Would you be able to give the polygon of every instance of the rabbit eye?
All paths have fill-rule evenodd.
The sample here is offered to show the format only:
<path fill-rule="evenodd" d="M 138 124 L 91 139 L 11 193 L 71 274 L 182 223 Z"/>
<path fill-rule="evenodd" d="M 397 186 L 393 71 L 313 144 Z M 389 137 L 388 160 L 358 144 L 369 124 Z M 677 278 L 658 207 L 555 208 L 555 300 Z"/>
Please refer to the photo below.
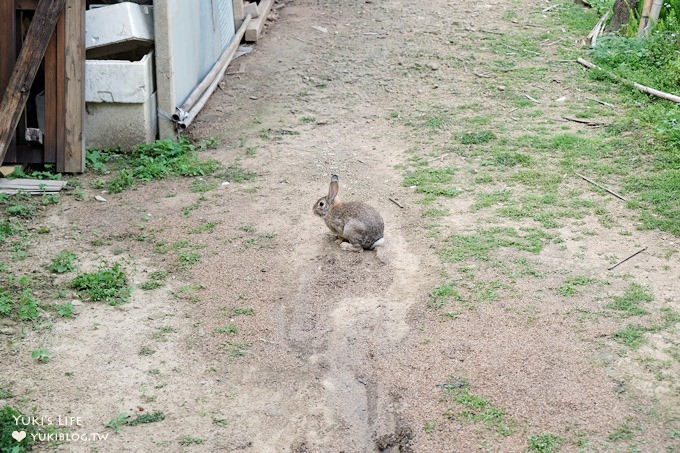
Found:
<path fill-rule="evenodd" d="M 319 204 L 320 207 L 322 207 L 326 204 L 322 201 L 320 201 Z"/>

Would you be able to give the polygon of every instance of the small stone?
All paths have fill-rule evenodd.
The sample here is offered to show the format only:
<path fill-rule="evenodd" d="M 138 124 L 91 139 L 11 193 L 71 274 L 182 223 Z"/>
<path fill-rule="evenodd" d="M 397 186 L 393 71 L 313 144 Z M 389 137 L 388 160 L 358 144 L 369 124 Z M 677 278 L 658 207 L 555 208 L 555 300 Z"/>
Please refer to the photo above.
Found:
<path fill-rule="evenodd" d="M 428 64 L 431 70 L 436 71 L 440 69 L 440 67 L 438 63 L 433 62 Z"/>
<path fill-rule="evenodd" d="M 505 91 L 506 89 L 507 88 L 503 85 L 499 85 L 498 87 L 497 85 L 497 89 L 500 91 Z"/>
<path fill-rule="evenodd" d="M 94 195 L 96 196 L 94 197 L 96 201 L 103 202 L 107 202 L 107 198 L 106 200 L 103 196 L 98 195 Z"/>
<path fill-rule="evenodd" d="M 83 303 L 81 300 L 75 299 L 70 301 L 71 305 L 75 306 L 79 306 L 84 304 Z"/>

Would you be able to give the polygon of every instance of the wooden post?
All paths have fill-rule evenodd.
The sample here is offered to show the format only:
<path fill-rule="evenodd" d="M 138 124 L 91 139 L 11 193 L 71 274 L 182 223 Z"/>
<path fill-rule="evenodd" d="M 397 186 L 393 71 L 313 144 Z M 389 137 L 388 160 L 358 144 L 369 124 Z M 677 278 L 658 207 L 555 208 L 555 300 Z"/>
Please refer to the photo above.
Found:
<path fill-rule="evenodd" d="M 2 163 L 28 98 L 30 89 L 43 58 L 58 18 L 63 9 L 66 0 L 40 0 L 13 71 L 0 104 L 0 112 L 4 112 L 0 119 L 0 163 Z"/>
<path fill-rule="evenodd" d="M 64 126 L 64 145 L 63 152 L 64 156 L 63 167 L 56 169 L 61 172 L 76 173 L 84 172 L 85 166 L 85 142 L 83 138 L 84 124 L 85 94 L 84 90 L 85 60 L 85 0 L 66 0 L 64 12 L 64 51 L 63 66 L 65 82 L 64 87 L 64 114 L 63 118 Z"/>

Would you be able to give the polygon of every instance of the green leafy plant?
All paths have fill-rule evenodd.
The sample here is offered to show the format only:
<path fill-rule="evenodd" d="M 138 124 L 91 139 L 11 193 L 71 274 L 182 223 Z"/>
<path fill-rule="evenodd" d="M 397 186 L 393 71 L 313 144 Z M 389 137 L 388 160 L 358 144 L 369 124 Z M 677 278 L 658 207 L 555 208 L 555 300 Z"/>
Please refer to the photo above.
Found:
<path fill-rule="evenodd" d="M 74 313 L 74 307 L 72 303 L 68 302 L 64 303 L 63 303 L 56 306 L 55 309 L 62 317 L 73 317 Z"/>
<path fill-rule="evenodd" d="M 528 447 L 529 451 L 533 451 L 543 453 L 550 453 L 558 451 L 561 445 L 562 441 L 559 437 L 553 434 L 549 433 L 543 433 L 529 436 L 528 441 Z"/>
<path fill-rule="evenodd" d="M 50 354 L 48 350 L 44 349 L 40 348 L 42 349 L 37 349 L 33 351 L 32 350 L 31 357 L 41 363 L 48 363 L 50 359 Z"/>
<path fill-rule="evenodd" d="M 55 273 L 62 273 L 71 272 L 76 269 L 75 261 L 77 256 L 73 253 L 65 250 L 57 254 L 57 255 L 49 266 L 49 270 Z"/>
<path fill-rule="evenodd" d="M 29 423 L 27 425 L 15 423 L 17 419 L 29 418 L 18 410 L 10 406 L 6 405 L 0 409 L 0 452 L 17 453 L 22 453 L 31 449 L 34 440 L 31 434 L 35 432 L 35 426 Z M 19 441 L 11 436 L 14 431 L 21 433 L 22 432 L 26 434 L 24 438 Z"/>
<path fill-rule="evenodd" d="M 119 168 L 114 174 L 113 178 L 105 185 L 111 193 L 118 193 L 141 182 L 180 176 L 205 176 L 213 173 L 220 168 L 220 164 L 214 160 L 201 160 L 198 155 L 197 147 L 186 138 L 182 137 L 177 141 L 169 139 L 159 140 L 151 144 L 140 145 L 127 154 L 122 154 L 114 158 L 108 152 L 105 156 L 101 152 L 95 153 L 90 153 L 90 162 L 101 172 L 109 171 L 105 164 L 117 160 Z M 212 146 L 199 144 L 198 149 L 202 149 Z"/>
<path fill-rule="evenodd" d="M 228 324 L 228 325 L 215 328 L 213 331 L 216 333 L 225 333 L 234 335 L 234 334 L 238 333 L 238 327 L 234 324 Z"/>
<path fill-rule="evenodd" d="M 128 284 L 128 278 L 119 263 L 109 267 L 103 265 L 97 272 L 80 274 L 71 282 L 71 286 L 76 289 L 80 297 L 89 299 L 93 301 L 103 301 L 113 306 L 121 304 L 125 302 L 129 299 L 131 293 L 131 289 Z"/>

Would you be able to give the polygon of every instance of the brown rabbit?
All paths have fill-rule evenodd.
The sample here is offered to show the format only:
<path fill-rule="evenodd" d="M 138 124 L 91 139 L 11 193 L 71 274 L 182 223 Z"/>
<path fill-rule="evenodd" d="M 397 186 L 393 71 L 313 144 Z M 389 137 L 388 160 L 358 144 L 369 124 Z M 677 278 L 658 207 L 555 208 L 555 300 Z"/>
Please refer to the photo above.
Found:
<path fill-rule="evenodd" d="M 333 233 L 337 235 L 341 247 L 345 250 L 360 251 L 364 249 L 371 250 L 383 244 L 384 223 L 380 214 L 373 207 L 361 202 L 341 202 L 337 196 L 339 188 L 337 175 L 332 175 L 328 195 L 319 199 L 313 207 L 313 212 L 324 219 L 325 223 Z"/>

